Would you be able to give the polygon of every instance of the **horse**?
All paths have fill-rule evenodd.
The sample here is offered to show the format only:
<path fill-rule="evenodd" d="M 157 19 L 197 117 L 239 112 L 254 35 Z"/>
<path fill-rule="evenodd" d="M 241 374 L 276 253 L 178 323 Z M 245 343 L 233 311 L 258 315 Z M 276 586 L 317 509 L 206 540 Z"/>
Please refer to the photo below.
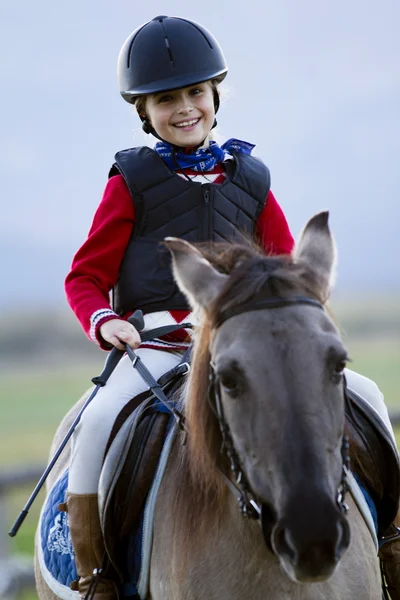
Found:
<path fill-rule="evenodd" d="M 197 320 L 191 370 L 181 393 L 186 432 L 177 432 L 156 501 L 148 599 L 155 600 L 265 600 L 379 600 L 382 592 L 376 546 L 367 525 L 351 495 L 346 493 L 346 437 L 344 433 L 344 372 L 348 356 L 338 330 L 326 306 L 334 276 L 337 250 L 328 225 L 328 213 L 323 211 L 308 221 L 291 256 L 265 256 L 257 247 L 233 244 L 218 252 L 206 252 L 181 239 L 166 238 L 165 242 L 171 253 L 174 278 L 189 301 Z M 82 405 L 84 398 L 68 414 L 59 427 L 52 448 L 56 448 Z M 40 600 L 57 600 L 44 581 L 36 560 L 37 589 Z M 68 449 L 47 480 L 50 489 L 69 463 Z"/>

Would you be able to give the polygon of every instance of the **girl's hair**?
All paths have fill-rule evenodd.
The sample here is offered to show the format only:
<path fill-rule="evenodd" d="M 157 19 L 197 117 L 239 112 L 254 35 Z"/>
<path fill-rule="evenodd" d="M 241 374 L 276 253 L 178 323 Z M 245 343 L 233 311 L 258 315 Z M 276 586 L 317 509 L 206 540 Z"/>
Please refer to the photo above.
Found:
<path fill-rule="evenodd" d="M 135 101 L 135 105 L 137 112 L 139 116 L 144 117 L 146 116 L 146 112 L 145 108 L 147 95 L 144 95 L 136 97 Z M 215 78 L 211 80 L 207 80 L 210 82 L 212 89 L 213 93 L 219 94 L 218 93 L 218 86 L 221 80 L 220 78 Z M 189 87 L 193 87 L 191 86 L 186 86 Z M 197 84 L 192 84 L 195 85 Z"/>
<path fill-rule="evenodd" d="M 140 116 L 145 116 L 146 95 L 144 95 L 136 97 L 135 101 L 135 105 L 137 112 Z"/>

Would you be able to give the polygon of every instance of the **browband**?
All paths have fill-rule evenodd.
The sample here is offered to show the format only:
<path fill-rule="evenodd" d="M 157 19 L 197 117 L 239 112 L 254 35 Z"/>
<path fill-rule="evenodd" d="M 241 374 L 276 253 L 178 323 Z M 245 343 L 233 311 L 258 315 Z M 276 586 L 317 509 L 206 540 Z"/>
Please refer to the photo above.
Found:
<path fill-rule="evenodd" d="M 242 304 L 231 307 L 226 310 L 221 312 L 216 322 L 216 328 L 220 327 L 225 321 L 234 316 L 247 312 L 258 310 L 277 308 L 299 304 L 307 304 L 324 310 L 324 305 L 316 299 L 304 296 L 295 296 L 291 297 L 272 297 L 259 300 L 255 300 Z"/>

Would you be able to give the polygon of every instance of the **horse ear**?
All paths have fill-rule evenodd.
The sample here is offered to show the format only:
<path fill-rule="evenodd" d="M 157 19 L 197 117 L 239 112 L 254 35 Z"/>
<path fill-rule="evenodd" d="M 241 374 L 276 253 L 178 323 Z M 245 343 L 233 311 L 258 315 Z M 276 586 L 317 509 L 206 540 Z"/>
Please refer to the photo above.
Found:
<path fill-rule="evenodd" d="M 186 296 L 192 308 L 195 309 L 199 307 L 205 309 L 212 303 L 221 291 L 227 280 L 228 276 L 219 272 L 204 258 L 199 250 L 186 241 L 178 238 L 167 237 L 164 241 L 172 255 L 172 264 L 174 277 L 180 289 Z"/>
<path fill-rule="evenodd" d="M 335 280 L 336 256 L 336 245 L 328 225 L 329 212 L 325 211 L 317 214 L 309 220 L 304 228 L 296 245 L 293 254 L 294 259 L 298 262 L 304 262 L 315 274 L 322 289 L 323 296 L 327 298 Z"/>

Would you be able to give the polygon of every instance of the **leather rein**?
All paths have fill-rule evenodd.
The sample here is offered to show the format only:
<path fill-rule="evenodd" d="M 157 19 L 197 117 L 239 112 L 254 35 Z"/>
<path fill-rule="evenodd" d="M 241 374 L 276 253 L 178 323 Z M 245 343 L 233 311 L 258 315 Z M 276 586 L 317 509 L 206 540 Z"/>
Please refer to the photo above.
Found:
<path fill-rule="evenodd" d="M 222 439 L 222 445 L 221 452 L 224 451 L 229 461 L 231 473 L 230 477 L 222 471 L 225 480 L 228 486 L 237 498 L 241 513 L 245 518 L 254 519 L 261 519 L 262 508 L 251 488 L 241 466 L 239 457 L 236 451 L 229 427 L 225 419 L 221 397 L 220 382 L 212 359 L 210 365 L 208 401 L 217 419 Z M 324 305 L 316 299 L 304 296 L 295 296 L 291 297 L 274 297 L 254 300 L 233 307 L 221 312 L 216 323 L 216 329 L 231 317 L 247 312 L 298 305 L 309 305 L 325 311 Z M 349 489 L 346 472 L 349 467 L 350 460 L 349 453 L 349 438 L 345 434 L 342 439 L 342 471 L 341 480 L 337 492 L 337 503 L 340 511 L 345 514 L 349 510 L 345 501 L 345 496 Z"/>

